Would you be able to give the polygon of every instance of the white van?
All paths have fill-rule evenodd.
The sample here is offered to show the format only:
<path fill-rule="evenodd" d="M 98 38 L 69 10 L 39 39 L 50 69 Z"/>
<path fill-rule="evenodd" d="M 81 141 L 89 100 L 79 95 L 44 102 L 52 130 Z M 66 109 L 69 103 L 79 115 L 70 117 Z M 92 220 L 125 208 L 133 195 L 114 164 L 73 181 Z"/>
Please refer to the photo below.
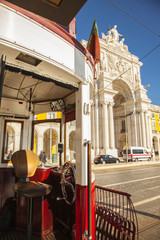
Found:
<path fill-rule="evenodd" d="M 127 160 L 127 153 L 128 155 L 128 161 L 132 161 L 145 160 L 151 160 L 152 157 L 151 152 L 148 151 L 148 149 L 146 149 L 143 147 L 136 147 L 130 146 L 132 147 L 123 148 L 123 160 Z M 128 154 L 127 152 L 128 149 Z"/>

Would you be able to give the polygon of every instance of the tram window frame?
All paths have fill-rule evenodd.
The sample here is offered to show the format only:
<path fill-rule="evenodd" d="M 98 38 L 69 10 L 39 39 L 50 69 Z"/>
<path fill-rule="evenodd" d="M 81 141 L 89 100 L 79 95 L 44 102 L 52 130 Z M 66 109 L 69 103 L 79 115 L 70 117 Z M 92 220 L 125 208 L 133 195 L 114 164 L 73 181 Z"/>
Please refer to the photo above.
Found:
<path fill-rule="evenodd" d="M 36 125 L 48 123 L 57 123 L 61 124 L 59 125 L 60 129 L 59 127 L 60 133 L 59 131 L 60 143 L 62 140 L 62 120 L 57 118 L 58 119 L 52 119 L 36 120 L 32 121 L 32 130 L 31 145 L 31 150 L 34 151 L 34 141 L 35 125 Z M 35 153 L 37 154 L 36 151 Z M 57 146 L 58 148 L 58 145 Z"/>
<path fill-rule="evenodd" d="M 5 159 L 5 146 L 6 148 L 5 144 L 6 142 L 6 138 L 7 124 L 10 123 L 17 123 L 21 124 L 20 131 L 20 142 L 19 149 L 16 150 L 18 150 L 22 149 L 23 132 L 24 121 L 23 123 L 23 121 L 9 120 L 5 120 L 4 125 L 3 141 L 2 156 L 2 163 L 7 163 L 11 160 L 9 159 Z"/>

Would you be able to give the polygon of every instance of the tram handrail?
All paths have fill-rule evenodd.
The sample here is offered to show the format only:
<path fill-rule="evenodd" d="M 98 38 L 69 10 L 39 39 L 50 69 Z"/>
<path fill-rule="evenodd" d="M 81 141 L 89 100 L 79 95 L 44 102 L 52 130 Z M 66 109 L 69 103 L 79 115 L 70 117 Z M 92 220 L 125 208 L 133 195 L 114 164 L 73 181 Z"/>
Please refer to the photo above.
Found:
<path fill-rule="evenodd" d="M 101 207 L 101 209 L 104 209 L 105 208 L 107 212 L 107 214 L 111 214 L 115 216 L 124 221 L 129 222 L 136 227 L 133 234 L 132 232 L 132 238 L 128 238 L 131 239 L 135 239 L 136 236 L 138 240 L 138 221 L 135 209 L 133 203 L 131 199 L 131 195 L 129 193 L 123 192 L 116 190 L 103 187 L 96 185 L 95 188 L 95 201 L 97 208 L 96 212 L 97 211 L 100 211 L 98 210 L 99 208 L 97 207 Z M 109 221 L 107 217 L 105 221 Z"/>

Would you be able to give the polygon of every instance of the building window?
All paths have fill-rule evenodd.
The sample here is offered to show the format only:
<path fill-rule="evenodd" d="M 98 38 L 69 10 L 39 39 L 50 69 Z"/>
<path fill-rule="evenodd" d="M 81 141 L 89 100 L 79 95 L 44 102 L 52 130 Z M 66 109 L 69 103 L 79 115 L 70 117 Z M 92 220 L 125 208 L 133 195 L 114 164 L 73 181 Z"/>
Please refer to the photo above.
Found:
<path fill-rule="evenodd" d="M 126 125 L 125 120 L 122 120 L 122 126 L 121 133 L 125 133 L 126 131 Z"/>
<path fill-rule="evenodd" d="M 157 132 L 156 127 L 156 125 L 155 120 L 152 120 L 152 132 L 155 133 Z"/>

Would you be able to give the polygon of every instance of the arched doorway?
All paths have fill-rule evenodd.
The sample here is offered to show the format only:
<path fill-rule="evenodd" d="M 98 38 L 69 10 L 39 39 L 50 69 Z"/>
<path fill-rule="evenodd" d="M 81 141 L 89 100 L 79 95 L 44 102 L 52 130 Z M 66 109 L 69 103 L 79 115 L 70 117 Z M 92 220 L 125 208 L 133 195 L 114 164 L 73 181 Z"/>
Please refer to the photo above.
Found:
<path fill-rule="evenodd" d="M 116 147 L 118 151 L 118 152 L 119 157 L 122 150 L 124 146 L 133 146 L 137 144 L 136 141 L 136 128 L 134 112 L 135 107 L 133 94 L 130 86 L 125 81 L 120 79 L 117 79 L 113 81 L 113 89 L 118 92 L 116 93 L 114 97 L 114 103 L 113 110 L 114 120 L 115 140 L 115 147 Z"/>
<path fill-rule="evenodd" d="M 154 151 L 155 156 L 159 154 L 159 150 L 158 139 L 155 135 L 152 139 L 152 143 Z"/>
<path fill-rule="evenodd" d="M 50 161 L 54 161 L 54 163 L 57 159 L 57 152 L 58 154 L 57 145 L 58 147 L 57 132 L 52 128 L 47 129 L 44 133 L 43 142 L 43 150 L 47 155 L 47 156 Z"/>

